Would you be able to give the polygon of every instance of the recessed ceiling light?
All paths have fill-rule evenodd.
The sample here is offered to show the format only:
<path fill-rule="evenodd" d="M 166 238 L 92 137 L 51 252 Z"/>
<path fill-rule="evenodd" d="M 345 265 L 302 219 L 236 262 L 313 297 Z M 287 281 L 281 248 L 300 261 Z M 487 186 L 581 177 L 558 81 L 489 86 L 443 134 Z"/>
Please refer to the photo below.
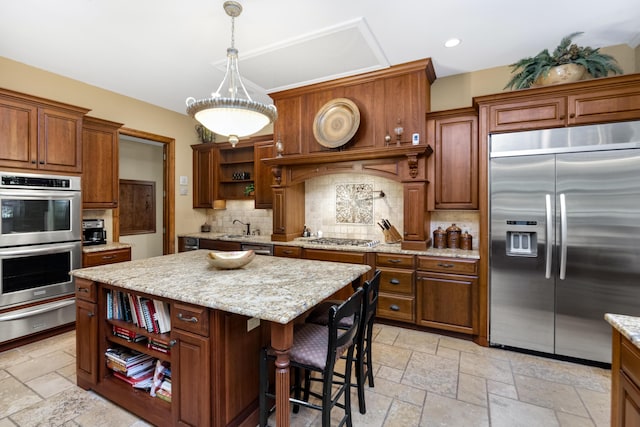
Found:
<path fill-rule="evenodd" d="M 451 38 L 445 42 L 444 46 L 448 48 L 458 46 L 461 42 L 461 40 L 457 38 Z"/>

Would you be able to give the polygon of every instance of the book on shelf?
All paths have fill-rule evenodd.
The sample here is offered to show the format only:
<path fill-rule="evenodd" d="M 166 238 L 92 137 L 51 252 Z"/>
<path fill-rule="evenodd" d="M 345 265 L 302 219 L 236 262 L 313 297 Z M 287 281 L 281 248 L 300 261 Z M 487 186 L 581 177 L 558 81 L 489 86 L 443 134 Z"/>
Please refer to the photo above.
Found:
<path fill-rule="evenodd" d="M 147 369 L 140 372 L 132 375 L 128 375 L 124 373 L 118 371 L 114 371 L 113 375 L 118 378 L 124 381 L 133 386 L 140 385 L 146 382 L 150 384 L 154 371 L 154 365 L 150 365 Z"/>
<path fill-rule="evenodd" d="M 172 398 L 171 393 L 170 393 L 163 389 L 160 389 L 156 391 L 156 397 L 161 399 L 169 403 L 171 403 Z"/>
<path fill-rule="evenodd" d="M 116 345 L 108 348 L 105 353 L 105 356 L 109 359 L 122 364 L 126 366 L 130 366 L 151 357 L 147 354 L 143 353 L 130 349 L 120 346 Z"/>
<path fill-rule="evenodd" d="M 112 325 L 113 335 L 117 336 L 131 342 L 139 342 L 143 341 L 147 339 L 147 337 L 129 329 L 116 325 Z"/>
<path fill-rule="evenodd" d="M 169 304 L 168 302 L 157 300 L 153 300 L 155 308 L 156 315 L 156 319 L 159 325 L 160 333 L 165 333 L 170 332 L 171 328 L 171 322 Z"/>
<path fill-rule="evenodd" d="M 149 339 L 147 343 L 147 348 L 167 354 L 170 354 L 170 346 L 168 342 L 158 340 L 154 338 L 149 338 Z"/>

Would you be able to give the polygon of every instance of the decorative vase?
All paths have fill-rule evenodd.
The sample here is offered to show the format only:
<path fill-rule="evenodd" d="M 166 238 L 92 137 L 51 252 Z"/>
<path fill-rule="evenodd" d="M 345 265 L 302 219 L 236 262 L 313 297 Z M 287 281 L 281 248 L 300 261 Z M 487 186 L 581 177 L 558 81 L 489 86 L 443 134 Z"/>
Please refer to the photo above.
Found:
<path fill-rule="evenodd" d="M 545 86 L 558 84 L 575 82 L 581 80 L 587 76 L 586 69 L 581 65 L 573 63 L 567 63 L 569 64 L 564 64 L 553 67 L 546 73 L 537 78 L 532 86 Z"/>

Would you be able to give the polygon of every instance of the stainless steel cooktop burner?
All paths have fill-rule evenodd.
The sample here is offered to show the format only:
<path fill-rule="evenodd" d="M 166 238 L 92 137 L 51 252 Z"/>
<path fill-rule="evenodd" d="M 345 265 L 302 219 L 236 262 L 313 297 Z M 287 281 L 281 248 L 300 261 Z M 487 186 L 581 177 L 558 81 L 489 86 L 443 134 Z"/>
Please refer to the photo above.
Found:
<path fill-rule="evenodd" d="M 318 238 L 309 240 L 310 243 L 325 245 L 351 246 L 372 247 L 377 246 L 380 242 L 376 240 L 356 239 L 342 238 Z"/>

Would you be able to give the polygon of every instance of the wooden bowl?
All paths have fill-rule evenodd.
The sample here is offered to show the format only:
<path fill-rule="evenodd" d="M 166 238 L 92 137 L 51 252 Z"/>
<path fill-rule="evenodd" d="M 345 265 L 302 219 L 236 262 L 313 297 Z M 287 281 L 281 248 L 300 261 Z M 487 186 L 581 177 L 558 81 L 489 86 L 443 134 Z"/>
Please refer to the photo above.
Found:
<path fill-rule="evenodd" d="M 246 251 L 215 252 L 208 252 L 208 260 L 211 265 L 219 269 L 235 269 L 240 268 L 252 261 L 255 256 L 255 252 L 251 249 Z"/>

